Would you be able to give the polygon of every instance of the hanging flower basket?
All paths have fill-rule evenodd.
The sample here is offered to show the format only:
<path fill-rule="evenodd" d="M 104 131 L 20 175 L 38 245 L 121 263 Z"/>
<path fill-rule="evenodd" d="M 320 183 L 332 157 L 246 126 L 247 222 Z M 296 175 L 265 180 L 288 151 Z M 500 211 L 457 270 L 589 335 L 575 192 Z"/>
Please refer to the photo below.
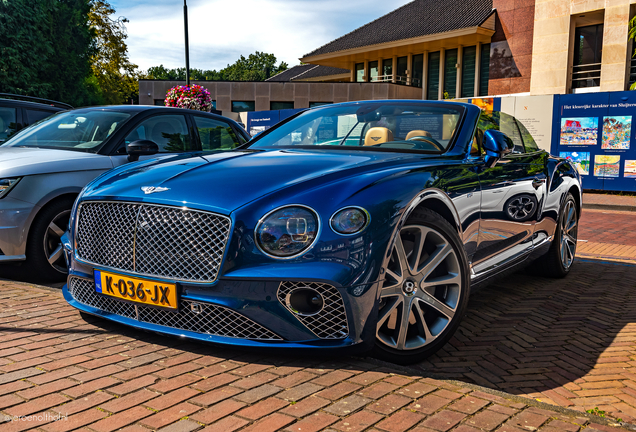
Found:
<path fill-rule="evenodd" d="M 165 106 L 183 108 L 204 111 L 210 111 L 211 105 L 210 91 L 199 85 L 194 84 L 189 86 L 176 86 L 172 88 L 167 92 L 165 100 Z"/>

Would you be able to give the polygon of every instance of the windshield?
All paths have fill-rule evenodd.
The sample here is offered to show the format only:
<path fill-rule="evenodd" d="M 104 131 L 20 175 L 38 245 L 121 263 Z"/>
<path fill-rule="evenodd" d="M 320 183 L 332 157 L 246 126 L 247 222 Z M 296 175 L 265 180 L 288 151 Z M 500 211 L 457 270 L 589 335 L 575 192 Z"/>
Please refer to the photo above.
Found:
<path fill-rule="evenodd" d="M 447 150 L 456 133 L 456 128 L 463 110 L 460 106 L 431 105 L 423 103 L 369 103 L 339 106 L 306 111 L 290 121 L 272 129 L 256 140 L 250 147 L 254 149 L 286 146 L 332 146 L 339 148 L 359 147 L 370 150 L 413 150 L 431 153 L 441 153 Z"/>
<path fill-rule="evenodd" d="M 12 147 L 27 147 L 71 150 L 96 153 L 106 139 L 119 129 L 124 122 L 131 116 L 126 113 L 114 111 L 95 110 L 86 112 L 71 111 L 61 113 L 41 121 L 22 131 L 7 141 L 3 146 Z"/>

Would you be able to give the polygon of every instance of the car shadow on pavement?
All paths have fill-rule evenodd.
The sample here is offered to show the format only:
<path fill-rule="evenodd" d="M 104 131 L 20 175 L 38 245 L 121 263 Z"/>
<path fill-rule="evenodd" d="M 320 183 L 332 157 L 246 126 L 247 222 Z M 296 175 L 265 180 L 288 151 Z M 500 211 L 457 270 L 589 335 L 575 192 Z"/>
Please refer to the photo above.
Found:
<path fill-rule="evenodd" d="M 568 276 L 563 279 L 548 279 L 525 273 L 516 273 L 476 292 L 471 298 L 468 310 L 459 329 L 451 341 L 436 354 L 414 367 L 438 377 L 473 383 L 490 388 L 580 410 L 596 408 L 613 413 L 621 412 L 622 417 L 636 417 L 636 363 L 633 359 L 636 341 L 636 265 L 587 260 L 577 260 Z"/>

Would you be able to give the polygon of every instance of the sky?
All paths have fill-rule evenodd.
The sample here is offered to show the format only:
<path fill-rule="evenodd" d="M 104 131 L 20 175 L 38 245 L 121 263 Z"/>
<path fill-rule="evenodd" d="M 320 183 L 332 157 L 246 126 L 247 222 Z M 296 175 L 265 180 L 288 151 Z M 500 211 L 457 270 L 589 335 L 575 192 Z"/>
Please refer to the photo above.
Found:
<path fill-rule="evenodd" d="M 291 66 L 299 64 L 298 58 L 335 39 L 411 1 L 411 0 L 243 0 L 236 1 L 210 0 L 188 0 L 190 63 L 192 69 L 219 70 L 234 62 L 242 55 L 246 56 L 257 51 L 275 54 L 279 62 L 284 61 Z M 131 21 L 127 24 L 129 59 L 142 70 L 162 64 L 168 68 L 185 67 L 183 5 L 182 0 L 110 0 L 111 5 L 117 10 L 116 16 L 123 16 Z"/>

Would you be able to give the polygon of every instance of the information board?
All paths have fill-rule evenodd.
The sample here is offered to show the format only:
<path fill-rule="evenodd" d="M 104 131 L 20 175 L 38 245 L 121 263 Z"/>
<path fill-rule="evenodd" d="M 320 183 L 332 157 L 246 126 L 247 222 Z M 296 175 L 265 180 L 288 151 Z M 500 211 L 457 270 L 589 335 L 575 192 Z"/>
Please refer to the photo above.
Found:
<path fill-rule="evenodd" d="M 554 102 L 552 146 L 552 154 L 566 158 L 572 161 L 582 175 L 584 189 L 591 189 L 636 192 L 636 142 L 633 121 L 636 116 L 636 93 L 628 91 L 563 95 L 556 95 Z"/>

